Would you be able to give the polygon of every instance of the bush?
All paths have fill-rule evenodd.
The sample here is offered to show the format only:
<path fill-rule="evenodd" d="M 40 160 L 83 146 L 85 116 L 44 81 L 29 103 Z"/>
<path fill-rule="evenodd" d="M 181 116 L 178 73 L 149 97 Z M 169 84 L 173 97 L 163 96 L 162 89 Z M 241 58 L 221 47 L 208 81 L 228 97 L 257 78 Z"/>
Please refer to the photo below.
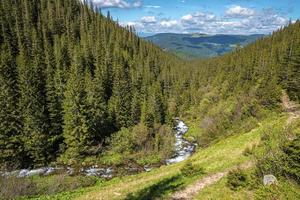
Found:
<path fill-rule="evenodd" d="M 11 177 L 5 178 L 0 176 L 0 199 L 15 199 L 22 196 L 31 196 L 46 195 L 50 195 L 62 192 L 74 190 L 78 188 L 86 187 L 94 185 L 96 183 L 96 179 L 91 177 L 77 176 L 70 176 L 59 174 L 61 175 L 56 175 L 44 177 L 39 177 L 21 178 Z"/>
<path fill-rule="evenodd" d="M 299 135 L 295 140 L 291 141 L 288 143 L 283 147 L 283 151 L 285 155 L 285 164 L 284 171 L 288 176 L 292 178 L 300 184 L 300 140 Z"/>
<path fill-rule="evenodd" d="M 204 168 L 198 165 L 193 165 L 192 163 L 188 163 L 184 165 L 181 169 L 181 174 L 185 177 L 189 177 L 201 175 L 205 174 L 205 172 Z"/>
<path fill-rule="evenodd" d="M 245 156 L 250 156 L 254 154 L 255 152 L 256 147 L 257 149 L 257 145 L 255 144 L 256 145 L 248 146 L 244 149 L 243 154 Z"/>
<path fill-rule="evenodd" d="M 275 200 L 280 199 L 293 200 L 300 199 L 300 196 L 299 189 L 298 185 L 294 184 L 291 182 L 282 180 L 276 185 L 265 186 L 261 186 L 255 191 L 254 195 L 254 199 L 259 200 Z"/>
<path fill-rule="evenodd" d="M 11 177 L 4 177 L 0 176 L 0 199 L 14 199 L 20 196 L 30 195 L 34 195 L 36 193 L 37 187 L 36 189 L 36 184 L 30 179 L 21 178 Z"/>
<path fill-rule="evenodd" d="M 158 124 L 154 124 L 154 127 L 150 128 L 141 123 L 131 128 L 123 128 L 118 132 L 113 134 L 107 142 L 110 144 L 107 151 L 103 153 L 100 159 L 102 164 L 112 164 L 116 165 L 121 164 L 128 164 L 128 162 L 134 162 L 142 165 L 147 164 L 159 163 L 159 162 L 168 158 L 172 156 L 174 147 L 175 139 L 173 131 L 169 126 L 165 125 Z"/>
<path fill-rule="evenodd" d="M 38 188 L 38 193 L 41 194 L 45 194 L 49 195 L 59 193 L 61 192 L 74 190 L 78 188 L 81 188 L 91 186 L 95 184 L 96 180 L 95 179 L 91 177 L 81 176 L 76 176 L 72 177 L 67 175 L 59 174 L 61 175 L 57 175 L 50 177 L 49 177 L 48 181 L 45 181 L 45 178 L 38 181 L 39 182 L 37 190 Z"/>
<path fill-rule="evenodd" d="M 247 173 L 246 173 L 240 169 L 236 169 L 238 170 L 230 171 L 227 177 L 227 185 L 230 189 L 234 190 L 238 190 L 238 189 L 246 187 L 248 185 L 249 179 Z"/>

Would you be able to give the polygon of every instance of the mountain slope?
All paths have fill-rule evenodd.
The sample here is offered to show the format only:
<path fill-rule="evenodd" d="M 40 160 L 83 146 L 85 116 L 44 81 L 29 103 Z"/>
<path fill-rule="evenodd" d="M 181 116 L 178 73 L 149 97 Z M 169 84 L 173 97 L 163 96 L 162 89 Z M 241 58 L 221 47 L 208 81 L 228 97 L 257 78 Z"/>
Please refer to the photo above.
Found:
<path fill-rule="evenodd" d="M 248 44 L 253 42 L 258 39 L 264 37 L 264 35 L 258 34 L 251 35 L 247 36 L 245 35 L 217 35 L 195 34 L 180 34 L 166 33 L 157 34 L 152 36 L 145 37 L 146 40 L 150 41 L 164 49 L 166 51 L 174 53 L 179 56 L 185 58 L 201 58 L 212 57 L 222 55 L 233 50 L 238 47 L 239 44 L 242 47 Z"/>
<path fill-rule="evenodd" d="M 58 0 L 54 1 L 34 0 L 24 0 L 20 1 L 2 0 L 0 5 L 0 170 L 53 166 L 72 167 L 80 174 L 83 168 L 91 168 L 95 166 L 114 169 L 115 178 L 108 181 L 96 178 L 98 185 L 75 192 L 71 191 L 66 195 L 77 195 L 84 194 L 92 198 L 112 196 L 116 198 L 139 199 L 146 199 L 154 195 L 167 195 L 196 181 L 206 173 L 223 172 L 253 158 L 252 153 L 258 158 L 255 179 L 258 183 L 267 172 L 283 178 L 287 177 L 299 183 L 299 126 L 299 122 L 292 120 L 291 127 L 285 128 L 285 120 L 280 105 L 283 90 L 294 101 L 300 101 L 300 21 L 289 25 L 243 48 L 238 48 L 225 55 L 207 59 L 192 61 L 182 60 L 169 54 L 151 43 L 136 37 L 133 28 L 121 28 L 109 15 L 105 17 L 97 10 L 79 0 Z M 190 127 L 185 139 L 198 144 L 198 152 L 187 162 L 169 166 L 163 166 L 166 159 L 173 155 L 174 136 L 172 127 L 175 116 L 185 120 Z M 39 189 L 39 183 L 29 188 L 25 179 L 18 179 L 20 188 L 26 191 L 15 195 L 15 179 L 9 179 L 0 177 L 0 185 L 10 186 L 11 192 L 6 187 L 1 193 L 21 196 L 29 189 L 35 188 L 29 195 L 40 196 L 53 193 L 52 189 Z M 145 166 L 155 168 L 153 172 L 130 176 L 125 175 L 143 170 Z M 75 183 L 66 189 L 58 182 L 54 191 L 70 190 L 81 186 Z M 235 42 L 235 38 L 220 36 L 218 43 Z M 197 36 L 196 40 L 210 42 L 212 40 Z M 39 177 L 45 181 L 49 177 Z M 259 145 L 253 144 L 260 141 Z"/>

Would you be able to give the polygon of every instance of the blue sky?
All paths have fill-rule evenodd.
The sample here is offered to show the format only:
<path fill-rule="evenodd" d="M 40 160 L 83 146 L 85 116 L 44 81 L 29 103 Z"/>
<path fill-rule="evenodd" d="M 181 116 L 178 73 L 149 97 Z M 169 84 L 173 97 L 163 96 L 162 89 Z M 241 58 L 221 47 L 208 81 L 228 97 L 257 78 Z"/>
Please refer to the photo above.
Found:
<path fill-rule="evenodd" d="M 287 24 L 291 18 L 292 22 L 300 18 L 300 0 L 91 0 L 99 7 L 101 7 L 103 13 L 109 11 L 115 20 L 118 20 L 121 25 L 125 26 L 127 25 L 134 26 L 137 32 L 150 33 L 160 33 L 164 32 L 183 33 L 196 33 L 219 34 L 249 34 L 260 33 L 267 34 Z"/>

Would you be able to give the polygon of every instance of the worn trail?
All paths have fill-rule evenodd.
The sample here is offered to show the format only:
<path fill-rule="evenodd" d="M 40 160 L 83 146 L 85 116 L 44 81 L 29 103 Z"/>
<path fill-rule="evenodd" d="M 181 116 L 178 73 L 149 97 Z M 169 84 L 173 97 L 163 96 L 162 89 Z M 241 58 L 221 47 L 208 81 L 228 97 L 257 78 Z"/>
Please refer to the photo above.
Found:
<path fill-rule="evenodd" d="M 171 198 L 173 200 L 190 200 L 204 188 L 208 186 L 212 185 L 216 183 L 228 174 L 228 172 L 233 169 L 228 169 L 228 170 L 210 175 L 199 180 L 195 183 L 189 186 L 183 190 L 175 193 L 173 195 Z M 288 96 L 285 92 L 283 92 L 282 99 L 282 106 L 284 110 L 284 111 L 288 113 L 287 125 L 293 123 L 296 119 L 300 118 L 300 107 L 297 103 L 290 100 Z M 248 169 L 252 167 L 253 166 L 253 162 L 248 162 L 239 167 L 243 169 Z"/>
<path fill-rule="evenodd" d="M 190 200 L 204 188 L 210 185 L 214 184 L 224 177 L 229 173 L 229 171 L 233 169 L 233 167 L 222 172 L 216 173 L 203 178 L 203 179 L 198 180 L 197 182 L 189 186 L 183 190 L 181 191 L 176 192 L 171 198 L 173 200 Z M 250 161 L 238 166 L 241 169 L 247 169 L 251 168 L 254 164 L 254 163 Z"/>

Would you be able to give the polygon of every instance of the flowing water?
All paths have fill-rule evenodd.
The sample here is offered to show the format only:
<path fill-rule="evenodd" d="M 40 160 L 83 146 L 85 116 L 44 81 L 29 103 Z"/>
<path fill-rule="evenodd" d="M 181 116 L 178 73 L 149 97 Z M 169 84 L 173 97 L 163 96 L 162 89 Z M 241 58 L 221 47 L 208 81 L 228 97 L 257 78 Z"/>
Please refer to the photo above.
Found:
<path fill-rule="evenodd" d="M 184 134 L 188 131 L 187 125 L 181 120 L 177 119 L 176 122 L 177 124 L 175 128 L 176 131 L 175 134 L 176 141 L 174 145 L 174 150 L 175 152 L 172 158 L 166 160 L 165 163 L 168 165 L 180 162 L 185 160 L 192 155 L 194 151 L 196 146 L 183 138 Z M 59 167 L 45 167 L 37 169 L 30 170 L 26 169 L 18 170 L 10 172 L 0 172 L 0 176 L 2 176 L 28 177 L 36 175 L 44 176 L 59 172 L 63 172 L 70 175 L 74 174 L 74 169 L 70 167 L 65 168 Z M 94 166 L 89 168 L 82 168 L 79 173 L 89 176 L 96 176 L 104 178 L 112 178 L 114 170 L 111 168 L 99 168 L 98 166 Z M 152 168 L 144 165 L 144 171 L 148 172 L 152 170 Z"/>
<path fill-rule="evenodd" d="M 184 134 L 188 131 L 188 127 L 184 122 L 180 120 L 176 120 L 177 124 L 176 128 L 175 126 L 176 132 L 175 136 L 176 138 L 175 149 L 175 153 L 172 158 L 166 160 L 166 164 L 168 165 L 180 162 L 185 160 L 192 155 L 195 150 L 195 144 L 191 143 L 184 139 Z"/>

